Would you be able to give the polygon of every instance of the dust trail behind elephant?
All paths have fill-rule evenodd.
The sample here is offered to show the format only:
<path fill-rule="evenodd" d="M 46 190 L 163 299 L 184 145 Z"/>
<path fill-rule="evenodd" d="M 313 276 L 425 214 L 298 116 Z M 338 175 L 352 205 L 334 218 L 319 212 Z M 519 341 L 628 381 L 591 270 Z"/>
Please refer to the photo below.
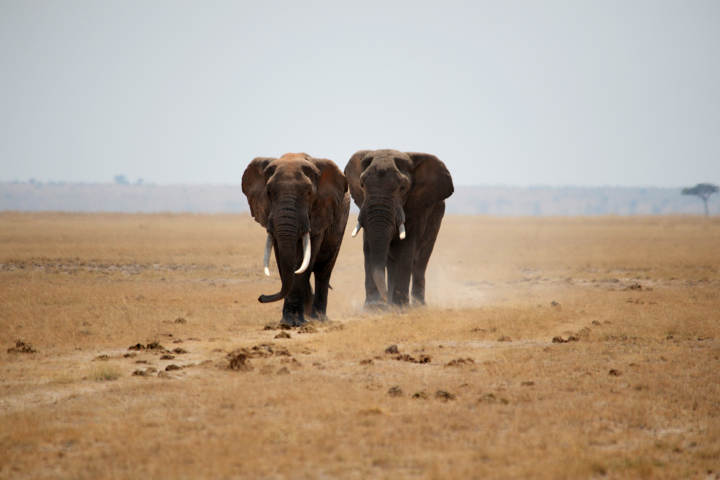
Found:
<path fill-rule="evenodd" d="M 471 218 L 456 216 L 446 216 L 438 236 L 437 242 L 431 256 L 426 275 L 426 299 L 428 306 L 435 306 L 443 308 L 470 308 L 485 305 L 496 295 L 495 289 L 496 273 L 493 266 L 484 261 L 484 255 L 488 252 L 483 245 L 483 236 L 469 230 L 477 220 Z"/>

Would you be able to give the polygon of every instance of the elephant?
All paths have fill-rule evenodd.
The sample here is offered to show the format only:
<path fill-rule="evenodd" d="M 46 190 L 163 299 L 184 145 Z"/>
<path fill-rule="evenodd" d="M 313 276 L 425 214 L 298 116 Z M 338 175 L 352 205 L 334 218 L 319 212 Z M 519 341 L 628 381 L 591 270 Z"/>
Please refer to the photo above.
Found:
<path fill-rule="evenodd" d="M 314 158 L 304 153 L 288 153 L 279 158 L 260 157 L 253 159 L 247 167 L 242 178 L 242 189 L 248 200 L 253 218 L 267 230 L 264 260 L 264 273 L 269 276 L 269 258 L 273 248 L 282 284 L 279 292 L 269 295 L 260 295 L 259 302 L 266 303 L 284 299 L 281 323 L 295 327 L 304 324 L 306 315 L 322 320 L 326 319 L 327 301 L 330 277 L 335 264 L 342 241 L 349 213 L 350 200 L 346 178 L 335 163 L 329 159 Z M 314 274 L 315 288 L 314 295 L 310 283 L 310 273 Z"/>
<path fill-rule="evenodd" d="M 409 305 L 408 293 L 411 279 L 413 304 L 425 305 L 425 273 L 441 224 L 445 209 L 445 200 L 453 193 L 454 188 L 451 176 L 445 164 L 433 155 L 425 153 L 406 153 L 395 150 L 359 150 L 350 159 L 344 170 L 353 200 L 360 209 L 357 225 L 352 233 L 353 238 L 362 228 L 365 276 L 366 307 L 382 306 L 390 303 L 400 306 Z M 387 268 L 387 286 L 385 281 Z"/>

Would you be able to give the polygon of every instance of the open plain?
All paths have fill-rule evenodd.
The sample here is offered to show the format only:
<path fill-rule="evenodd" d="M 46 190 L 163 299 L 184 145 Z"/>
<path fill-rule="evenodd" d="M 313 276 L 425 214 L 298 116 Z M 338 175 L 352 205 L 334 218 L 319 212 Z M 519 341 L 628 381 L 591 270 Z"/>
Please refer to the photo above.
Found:
<path fill-rule="evenodd" d="M 263 230 L 247 215 L 0 213 L 0 478 L 639 478 L 720 478 L 720 218 L 688 217 L 506 218 L 446 216 L 428 271 L 428 307 L 377 313 L 363 312 L 362 240 L 346 236 L 331 283 L 327 322 L 289 330 L 278 329 L 281 304 L 259 305 L 257 295 L 277 291 L 280 280 L 262 276 Z"/>

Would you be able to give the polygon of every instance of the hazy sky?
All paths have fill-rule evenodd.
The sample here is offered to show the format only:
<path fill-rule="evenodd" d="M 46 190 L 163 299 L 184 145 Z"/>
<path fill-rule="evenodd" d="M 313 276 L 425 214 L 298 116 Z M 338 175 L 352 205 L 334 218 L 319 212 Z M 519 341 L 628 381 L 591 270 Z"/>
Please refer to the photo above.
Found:
<path fill-rule="evenodd" d="M 341 1 L 316 2 L 0 0 L 0 180 L 111 181 L 116 173 L 159 183 L 239 183 L 245 166 L 255 156 L 274 156 L 295 150 L 333 159 L 343 168 L 351 154 L 360 148 L 394 148 L 435 153 L 446 162 L 457 184 L 564 185 L 688 185 L 706 181 L 720 183 L 720 1 L 649 0 L 443 2 Z"/>

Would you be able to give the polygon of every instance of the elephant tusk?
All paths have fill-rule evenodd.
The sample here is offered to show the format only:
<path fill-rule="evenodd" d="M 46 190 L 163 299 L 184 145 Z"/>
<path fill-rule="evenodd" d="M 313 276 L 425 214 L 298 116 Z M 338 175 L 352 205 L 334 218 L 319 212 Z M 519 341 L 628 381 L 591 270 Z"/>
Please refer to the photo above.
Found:
<path fill-rule="evenodd" d="M 297 274 L 301 274 L 305 272 L 309 266 L 311 254 L 311 247 L 310 236 L 309 232 L 306 232 L 303 237 L 303 248 L 304 254 L 302 263 L 299 269 L 298 269 L 293 273 Z"/>
<path fill-rule="evenodd" d="M 264 272 L 266 276 L 270 276 L 269 263 L 270 256 L 273 246 L 273 240 L 272 235 L 268 233 L 266 243 L 263 262 Z"/>
<path fill-rule="evenodd" d="M 405 227 L 403 222 L 399 227 L 399 238 L 400 240 L 404 240 L 406 237 L 406 232 Z"/>
<path fill-rule="evenodd" d="M 362 228 L 359 221 L 353 230 L 351 235 L 353 238 L 356 237 L 361 228 Z"/>

